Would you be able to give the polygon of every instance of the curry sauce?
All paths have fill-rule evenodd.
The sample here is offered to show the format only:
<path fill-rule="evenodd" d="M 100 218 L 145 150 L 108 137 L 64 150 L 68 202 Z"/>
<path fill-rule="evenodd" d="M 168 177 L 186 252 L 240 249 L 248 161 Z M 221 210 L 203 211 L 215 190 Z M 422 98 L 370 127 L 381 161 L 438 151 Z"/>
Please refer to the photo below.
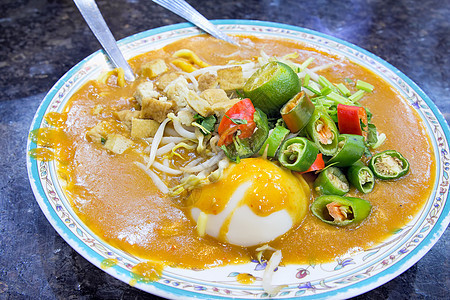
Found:
<path fill-rule="evenodd" d="M 113 75 L 105 82 L 91 81 L 84 85 L 70 100 L 61 116 L 51 115 L 48 120 L 65 134 L 54 154 L 59 163 L 59 174 L 66 182 L 66 192 L 77 214 L 86 225 L 109 244 L 135 256 L 173 266 L 191 268 L 201 268 L 249 262 L 254 254 L 254 248 L 245 248 L 222 243 L 211 237 L 199 237 L 195 228 L 196 224 L 188 216 L 189 206 L 182 206 L 159 191 L 145 173 L 132 162 L 141 159 L 132 150 L 119 155 L 111 154 L 100 146 L 85 139 L 85 133 L 100 121 L 113 119 L 113 112 L 125 109 L 133 110 L 136 105 L 133 95 L 137 85 L 146 78 L 139 75 L 137 81 L 118 87 Z M 179 49 L 190 49 L 210 65 L 223 65 L 232 60 L 254 59 L 262 49 L 270 56 L 279 56 L 298 51 L 299 57 L 295 59 L 300 62 L 310 57 L 316 58 L 312 65 L 335 64 L 317 73 L 336 83 L 360 79 L 375 85 L 375 90 L 365 96 L 361 103 L 369 109 L 373 115 L 372 121 L 379 131 L 386 134 L 387 139 L 377 151 L 395 149 L 403 154 L 410 163 L 410 172 L 400 179 L 391 181 L 377 181 L 374 190 L 365 195 L 352 188 L 349 195 L 369 200 L 373 206 L 370 216 L 356 227 L 336 227 L 323 223 L 308 211 L 300 224 L 269 245 L 283 252 L 283 264 L 294 263 L 326 262 L 351 251 L 368 248 L 381 242 L 413 218 L 423 206 L 430 194 L 435 180 L 435 163 L 431 142 L 418 116 L 402 97 L 387 83 L 370 71 L 345 59 L 292 41 L 241 36 L 241 49 L 206 36 L 196 36 L 138 56 L 129 61 L 138 76 L 141 65 L 155 58 L 170 60 L 172 54 Z M 304 177 L 311 186 L 316 175 L 309 174 Z M 112 129 L 125 134 L 119 124 Z M 243 282 L 252 282 L 252 277 L 239 279 Z M 53 158 L 49 153 L 43 153 L 45 157 Z M 147 146 L 138 143 L 137 147 Z"/>

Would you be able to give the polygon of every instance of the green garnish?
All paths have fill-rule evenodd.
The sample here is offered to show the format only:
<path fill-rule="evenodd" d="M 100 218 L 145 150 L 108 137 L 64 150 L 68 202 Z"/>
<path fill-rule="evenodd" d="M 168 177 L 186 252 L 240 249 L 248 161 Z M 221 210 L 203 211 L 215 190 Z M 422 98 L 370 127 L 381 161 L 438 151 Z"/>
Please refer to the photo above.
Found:
<path fill-rule="evenodd" d="M 227 115 L 225 113 L 225 117 L 226 117 L 232 121 L 233 123 L 237 125 L 246 124 L 248 123 L 248 121 L 244 119 L 232 118 L 231 118 Z"/>
<path fill-rule="evenodd" d="M 339 90 L 342 95 L 347 97 L 351 96 L 351 93 L 349 89 L 342 83 L 336 85 L 337 89 Z"/>
<path fill-rule="evenodd" d="M 363 90 L 359 90 L 353 94 L 349 97 L 348 98 L 350 101 L 355 102 L 359 101 L 364 95 L 365 91 Z"/>
<path fill-rule="evenodd" d="M 374 86 L 368 83 L 361 80 L 357 80 L 356 87 L 357 88 L 364 91 L 368 92 L 372 92 L 374 88 Z"/>
<path fill-rule="evenodd" d="M 211 115 L 205 118 L 199 114 L 195 114 L 197 115 L 194 115 L 194 121 L 193 125 L 195 125 L 200 128 L 200 130 L 204 135 L 208 135 L 209 134 L 214 130 L 214 126 L 216 122 L 216 117 L 213 115 Z"/>

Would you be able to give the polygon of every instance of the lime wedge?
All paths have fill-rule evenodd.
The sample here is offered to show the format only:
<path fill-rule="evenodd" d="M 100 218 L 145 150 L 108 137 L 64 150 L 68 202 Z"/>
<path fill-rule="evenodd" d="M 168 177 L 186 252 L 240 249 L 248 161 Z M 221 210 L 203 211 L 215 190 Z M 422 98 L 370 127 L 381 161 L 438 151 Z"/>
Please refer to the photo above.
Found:
<path fill-rule="evenodd" d="M 263 66 L 250 77 L 245 84 L 243 90 L 245 97 L 250 98 L 255 107 L 260 109 L 269 116 L 272 117 L 279 115 L 279 111 L 284 104 L 299 92 L 301 88 L 299 79 L 297 75 L 290 66 L 280 62 L 273 61 Z"/>

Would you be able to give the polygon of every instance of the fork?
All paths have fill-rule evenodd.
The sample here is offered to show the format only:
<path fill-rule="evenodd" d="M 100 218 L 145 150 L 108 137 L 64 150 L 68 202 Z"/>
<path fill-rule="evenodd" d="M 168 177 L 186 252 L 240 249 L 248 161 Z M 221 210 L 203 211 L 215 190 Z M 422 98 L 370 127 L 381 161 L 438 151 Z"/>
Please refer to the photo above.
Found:
<path fill-rule="evenodd" d="M 125 78 L 130 81 L 135 81 L 135 76 L 131 68 L 124 57 L 117 44 L 112 34 L 99 10 L 95 0 L 73 0 L 80 11 L 83 17 L 94 34 L 104 49 L 115 66 L 124 69 Z"/>
<path fill-rule="evenodd" d="M 196 10 L 184 0 L 154 0 L 152 1 L 160 5 L 178 15 L 192 23 L 202 29 L 206 32 L 217 38 L 238 46 L 240 46 L 234 40 L 216 27 L 207 19 Z"/>

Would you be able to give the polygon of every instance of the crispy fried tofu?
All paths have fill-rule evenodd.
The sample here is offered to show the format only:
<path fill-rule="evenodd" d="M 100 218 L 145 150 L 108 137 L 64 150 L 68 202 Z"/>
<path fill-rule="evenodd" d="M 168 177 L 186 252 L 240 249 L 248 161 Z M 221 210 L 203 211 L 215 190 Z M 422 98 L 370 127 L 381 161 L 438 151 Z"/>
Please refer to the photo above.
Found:
<path fill-rule="evenodd" d="M 143 99 L 156 98 L 158 98 L 160 94 L 159 93 L 159 92 L 155 90 L 152 82 L 148 81 L 142 83 L 137 86 L 136 91 L 134 95 L 135 98 L 139 103 L 142 106 Z"/>
<path fill-rule="evenodd" d="M 131 129 L 132 127 L 132 118 L 137 118 L 139 117 L 141 113 L 140 111 L 123 110 L 121 111 L 113 112 L 113 116 L 118 120 L 122 122 L 130 132 Z"/>
<path fill-rule="evenodd" d="M 134 144 L 131 140 L 119 134 L 108 134 L 105 142 L 104 145 L 105 148 L 117 154 L 121 154 L 124 152 Z"/>
<path fill-rule="evenodd" d="M 216 88 L 218 84 L 218 80 L 216 75 L 215 74 L 207 73 L 203 73 L 205 74 L 200 75 L 198 79 L 199 90 L 202 91 L 209 89 L 213 89 Z"/>
<path fill-rule="evenodd" d="M 184 77 L 180 76 L 178 78 L 173 81 L 168 85 L 164 91 L 167 95 L 168 99 L 172 101 L 176 104 L 177 107 L 181 108 L 187 106 L 187 98 L 189 94 L 190 89 L 189 91 L 188 83 Z"/>
<path fill-rule="evenodd" d="M 165 119 L 167 115 L 170 111 L 172 107 L 173 103 L 169 101 L 164 101 L 153 98 L 144 98 L 142 101 L 140 115 L 139 117 L 143 119 L 152 119 L 160 123 Z"/>
<path fill-rule="evenodd" d="M 99 143 L 99 144 L 105 141 L 108 133 L 108 129 L 111 127 L 107 121 L 101 121 L 96 125 L 92 128 L 86 132 L 86 136 L 87 140 L 95 143 Z"/>
<path fill-rule="evenodd" d="M 242 67 L 240 66 L 236 66 L 228 68 L 217 70 L 218 81 L 220 88 L 228 92 L 234 90 L 243 88 L 245 81 L 243 76 Z"/>
<path fill-rule="evenodd" d="M 155 83 L 157 88 L 161 91 L 164 91 L 169 84 L 180 76 L 179 73 L 175 72 L 169 72 L 171 73 L 166 73 L 161 75 L 156 81 Z"/>
<path fill-rule="evenodd" d="M 190 107 L 198 113 L 204 117 L 208 116 L 212 111 L 211 104 L 204 99 L 199 96 L 198 94 L 193 91 L 189 90 L 188 96 L 186 99 Z"/>
<path fill-rule="evenodd" d="M 132 124 L 131 131 L 131 137 L 136 138 L 145 138 L 154 137 L 155 134 L 160 125 L 157 121 L 149 119 L 144 119 L 132 118 L 131 123 Z"/>
<path fill-rule="evenodd" d="M 141 69 L 142 75 L 151 79 L 155 78 L 159 75 L 168 71 L 168 67 L 163 59 L 156 59 L 142 65 Z"/>
<path fill-rule="evenodd" d="M 206 89 L 208 90 L 204 90 L 200 95 L 200 97 L 201 97 L 206 100 L 206 101 L 212 105 L 215 103 L 224 102 L 224 101 L 228 101 L 230 100 L 227 95 L 225 91 L 221 89 Z"/>

